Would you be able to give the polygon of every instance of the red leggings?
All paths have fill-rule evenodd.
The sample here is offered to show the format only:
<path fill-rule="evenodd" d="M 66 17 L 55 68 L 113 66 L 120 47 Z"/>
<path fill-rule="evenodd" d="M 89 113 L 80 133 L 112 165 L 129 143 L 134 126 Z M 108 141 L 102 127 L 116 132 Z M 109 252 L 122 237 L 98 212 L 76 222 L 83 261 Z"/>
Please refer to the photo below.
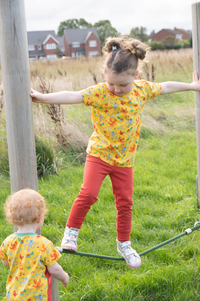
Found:
<path fill-rule="evenodd" d="M 96 157 L 89 155 L 87 155 L 85 166 L 83 182 L 81 189 L 71 209 L 66 226 L 80 229 L 82 225 L 86 215 L 93 204 L 97 201 L 100 188 L 103 181 L 108 174 L 111 179 L 114 197 L 117 210 L 117 224 L 116 228 L 117 232 L 117 239 L 121 242 L 130 240 L 130 234 L 132 226 L 132 208 L 133 200 L 132 202 L 133 186 L 133 172 L 132 167 L 119 167 L 113 166 L 107 163 Z"/>

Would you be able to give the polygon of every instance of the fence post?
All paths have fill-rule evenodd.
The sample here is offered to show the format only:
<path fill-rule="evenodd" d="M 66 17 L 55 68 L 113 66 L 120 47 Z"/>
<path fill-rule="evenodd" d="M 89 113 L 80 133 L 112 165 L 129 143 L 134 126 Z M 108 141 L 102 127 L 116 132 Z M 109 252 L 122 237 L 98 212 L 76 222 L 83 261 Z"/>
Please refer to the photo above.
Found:
<path fill-rule="evenodd" d="M 31 90 L 29 64 L 28 49 L 25 13 L 24 0 L 0 0 L 0 33 L 1 55 L 1 59 L 3 86 L 5 107 L 6 121 L 7 138 L 9 162 L 11 189 L 12 194 L 17 191 L 24 188 L 30 188 L 38 191 L 38 186 L 36 160 L 33 121 L 32 104 L 30 96 L 30 88 Z M 59 300 L 58 289 L 56 295 L 54 291 L 54 301 Z M 52 281 L 56 283 L 56 279 Z"/>
<path fill-rule="evenodd" d="M 193 61 L 194 71 L 197 71 L 199 76 L 200 76 L 200 2 L 199 2 L 192 4 L 192 31 L 193 51 Z M 195 102 L 196 122 L 196 127 L 197 147 L 197 176 L 196 180 L 197 200 L 197 204 L 200 209 L 200 92 L 195 92 Z"/>

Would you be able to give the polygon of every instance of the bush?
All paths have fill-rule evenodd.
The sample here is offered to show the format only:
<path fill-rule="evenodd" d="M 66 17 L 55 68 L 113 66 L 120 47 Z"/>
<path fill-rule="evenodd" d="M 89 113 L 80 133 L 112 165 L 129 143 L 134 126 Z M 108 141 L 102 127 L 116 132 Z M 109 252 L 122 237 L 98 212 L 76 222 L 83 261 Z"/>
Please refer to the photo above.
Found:
<path fill-rule="evenodd" d="M 54 152 L 47 142 L 35 136 L 36 153 L 37 169 L 37 173 L 39 178 L 43 177 L 44 178 L 51 174 L 56 174 L 57 172 L 55 161 L 55 156 Z M 2 131 L 1 130 L 0 149 L 0 173 L 1 173 L 6 176 L 9 176 L 9 162 L 8 155 L 7 140 L 6 135 L 7 134 Z"/>
<path fill-rule="evenodd" d="M 190 44 L 190 40 L 182 40 L 180 43 L 182 48 L 190 48 L 191 47 Z"/>
<path fill-rule="evenodd" d="M 151 48 L 151 50 L 159 50 L 164 49 L 164 46 L 162 42 L 155 41 L 151 41 L 149 45 Z"/>
<path fill-rule="evenodd" d="M 8 176 L 9 174 L 9 165 L 8 152 L 7 143 L 6 132 L 2 130 L 0 130 L 0 172 L 5 175 Z"/>
<path fill-rule="evenodd" d="M 172 36 L 168 36 L 163 39 L 162 42 L 165 46 L 168 45 L 174 45 L 175 43 L 175 38 L 172 34 Z"/>
<path fill-rule="evenodd" d="M 49 144 L 44 140 L 40 138 L 36 137 L 35 138 L 36 152 L 37 170 L 37 174 L 39 178 L 45 178 L 51 174 L 56 174 L 57 172 L 55 161 L 55 154 L 53 150 Z"/>
<path fill-rule="evenodd" d="M 189 44 L 191 48 L 193 47 L 192 36 L 192 34 L 189 39 Z"/>
<path fill-rule="evenodd" d="M 182 48 L 181 44 L 175 44 L 173 45 L 165 45 L 165 49 L 175 49 L 176 50 Z"/>

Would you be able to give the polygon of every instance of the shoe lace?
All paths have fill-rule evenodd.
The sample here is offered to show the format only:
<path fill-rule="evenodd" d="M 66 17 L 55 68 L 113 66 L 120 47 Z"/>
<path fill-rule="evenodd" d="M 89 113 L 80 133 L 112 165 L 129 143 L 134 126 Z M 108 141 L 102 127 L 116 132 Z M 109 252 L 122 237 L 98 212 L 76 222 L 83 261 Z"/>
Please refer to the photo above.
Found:
<path fill-rule="evenodd" d="M 76 241 L 76 239 L 78 235 L 78 231 L 73 229 L 70 229 L 68 236 L 69 234 L 69 240 Z"/>
<path fill-rule="evenodd" d="M 122 244 L 122 248 L 124 252 L 124 253 L 127 257 L 131 257 L 132 255 L 136 257 L 138 257 L 138 255 L 135 250 L 133 250 L 130 244 L 130 242 L 127 243 L 123 245 Z"/>

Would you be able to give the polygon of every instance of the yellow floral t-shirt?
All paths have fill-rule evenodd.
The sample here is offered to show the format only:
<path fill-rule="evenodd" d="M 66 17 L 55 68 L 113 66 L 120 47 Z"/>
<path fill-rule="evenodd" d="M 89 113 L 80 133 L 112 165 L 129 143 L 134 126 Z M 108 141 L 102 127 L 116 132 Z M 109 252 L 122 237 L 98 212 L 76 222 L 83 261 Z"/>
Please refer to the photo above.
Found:
<path fill-rule="evenodd" d="M 52 266 L 61 256 L 58 250 L 53 245 L 53 243 L 46 238 L 35 233 L 14 233 L 7 237 L 4 241 L 0 249 L 0 260 L 8 261 L 10 270 L 6 285 L 6 301 L 17 301 L 52 300 L 49 287 L 50 275 L 47 271 L 46 267 Z"/>
<path fill-rule="evenodd" d="M 101 83 L 97 85 L 81 91 L 84 103 L 87 106 L 92 106 L 92 120 L 94 131 L 89 141 L 87 149 L 87 153 L 93 156 L 98 157 L 104 161 L 114 166 L 129 167 L 133 166 L 134 162 L 135 154 L 139 138 L 141 125 L 141 115 L 146 101 L 159 95 L 161 91 L 161 85 L 156 83 L 148 82 L 143 80 L 139 80 L 134 82 L 131 92 L 121 97 L 114 95 L 108 88 L 106 83 Z"/>

